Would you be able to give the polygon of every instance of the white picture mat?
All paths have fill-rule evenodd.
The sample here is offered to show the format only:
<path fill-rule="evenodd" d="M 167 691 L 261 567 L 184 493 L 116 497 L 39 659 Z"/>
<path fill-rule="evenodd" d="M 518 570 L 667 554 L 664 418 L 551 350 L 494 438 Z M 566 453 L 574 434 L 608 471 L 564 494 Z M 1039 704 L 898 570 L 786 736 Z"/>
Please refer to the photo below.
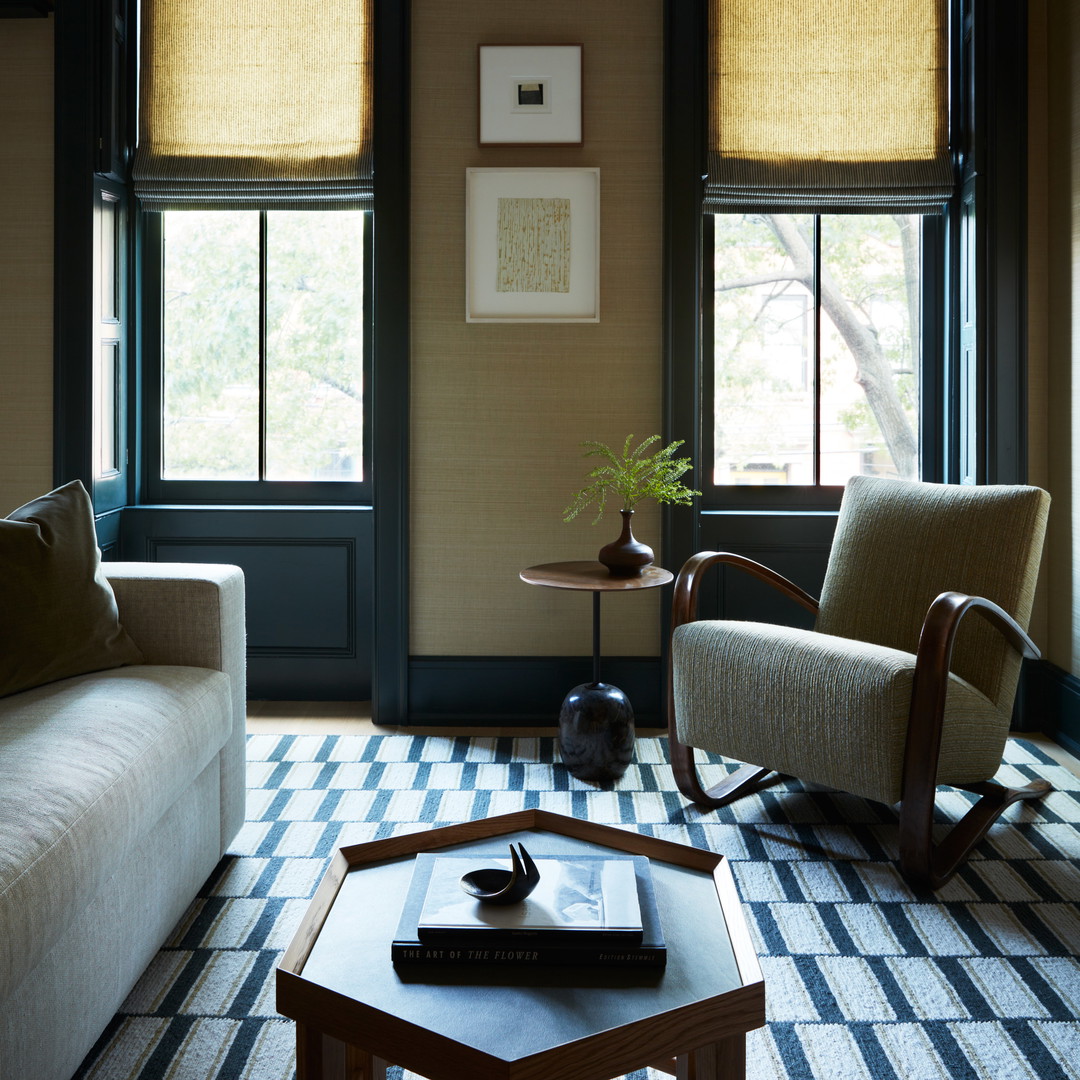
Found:
<path fill-rule="evenodd" d="M 466 322 L 599 322 L 599 169 L 479 168 L 466 170 Z M 570 199 L 570 279 L 568 292 L 498 292 L 496 286 L 498 255 L 498 203 L 500 198 Z"/>
<path fill-rule="evenodd" d="M 534 46 L 480 45 L 478 54 L 479 86 L 479 141 L 481 145 L 525 144 L 562 144 L 581 145 L 582 139 L 582 45 Z M 519 108 L 515 96 L 518 81 L 543 81 L 546 98 L 543 109 Z"/>

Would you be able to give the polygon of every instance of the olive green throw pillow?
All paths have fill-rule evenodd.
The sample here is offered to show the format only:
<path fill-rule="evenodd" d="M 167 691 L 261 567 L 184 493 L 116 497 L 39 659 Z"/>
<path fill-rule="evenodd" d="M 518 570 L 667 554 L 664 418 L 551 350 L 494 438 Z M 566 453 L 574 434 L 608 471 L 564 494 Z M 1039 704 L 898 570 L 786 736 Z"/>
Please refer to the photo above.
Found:
<path fill-rule="evenodd" d="M 19 508 L 0 521 L 0 697 L 70 676 L 144 661 L 140 651 L 120 624 L 114 594 L 102 571 L 91 502 L 83 485 L 76 480 Z"/>

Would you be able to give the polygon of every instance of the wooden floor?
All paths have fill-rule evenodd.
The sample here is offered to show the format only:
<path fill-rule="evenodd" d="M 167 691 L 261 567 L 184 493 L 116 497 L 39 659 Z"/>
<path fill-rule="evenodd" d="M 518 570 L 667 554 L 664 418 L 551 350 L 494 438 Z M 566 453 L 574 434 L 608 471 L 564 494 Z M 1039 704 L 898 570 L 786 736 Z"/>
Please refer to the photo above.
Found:
<path fill-rule="evenodd" d="M 421 734 L 507 736 L 552 735 L 557 733 L 557 728 L 519 727 L 458 727 L 448 728 L 385 726 L 372 722 L 370 702 L 273 701 L 248 701 L 248 731 L 252 733 L 287 734 Z M 1080 776 L 1080 761 L 1042 734 L 1024 732 L 1019 737 L 1037 744 L 1050 756 Z M 639 728 L 637 733 L 643 736 L 663 734 L 664 729 Z"/>

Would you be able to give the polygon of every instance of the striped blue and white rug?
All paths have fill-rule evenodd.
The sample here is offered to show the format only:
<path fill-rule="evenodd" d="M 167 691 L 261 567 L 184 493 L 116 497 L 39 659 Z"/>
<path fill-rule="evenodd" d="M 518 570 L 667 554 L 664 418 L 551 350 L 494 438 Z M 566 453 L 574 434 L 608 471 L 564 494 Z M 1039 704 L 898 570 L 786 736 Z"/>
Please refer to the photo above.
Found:
<path fill-rule="evenodd" d="M 550 738 L 467 738 L 391 736 L 252 736 L 249 741 L 249 820 L 227 856 L 77 1074 L 79 1080 L 289 1080 L 293 1075 L 293 1026 L 275 1014 L 274 970 L 334 849 L 347 844 L 535 806 L 722 852 L 730 858 L 765 974 L 768 1026 L 748 1036 L 748 1078 L 760 1080 L 1064 1080 L 1080 1076 L 1080 780 L 1029 743 L 1011 741 L 1003 776 L 1017 783 L 1045 776 L 1055 789 L 1042 803 L 1012 807 L 959 875 L 931 900 L 913 894 L 895 870 L 897 834 L 894 811 L 854 797 L 803 788 L 794 780 L 707 815 L 688 807 L 674 789 L 664 739 L 639 739 L 635 762 L 613 790 L 599 790 L 569 777 Z M 955 816 L 967 797 L 946 792 L 940 804 Z M 664 1075 L 642 1070 L 633 1080 Z"/>

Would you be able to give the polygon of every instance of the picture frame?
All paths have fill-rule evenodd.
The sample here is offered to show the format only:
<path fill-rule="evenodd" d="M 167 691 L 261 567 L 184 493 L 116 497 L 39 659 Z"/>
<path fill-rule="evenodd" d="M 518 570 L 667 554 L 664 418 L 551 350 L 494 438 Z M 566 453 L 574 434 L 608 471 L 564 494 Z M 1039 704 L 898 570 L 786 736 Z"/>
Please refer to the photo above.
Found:
<path fill-rule="evenodd" d="M 599 272 L 600 170 L 596 168 L 472 168 L 466 170 L 466 323 L 518 322 L 599 323 Z"/>
<path fill-rule="evenodd" d="M 479 44 L 478 49 L 478 141 L 480 146 L 583 146 L 583 48 L 582 44 L 532 45 Z"/>

